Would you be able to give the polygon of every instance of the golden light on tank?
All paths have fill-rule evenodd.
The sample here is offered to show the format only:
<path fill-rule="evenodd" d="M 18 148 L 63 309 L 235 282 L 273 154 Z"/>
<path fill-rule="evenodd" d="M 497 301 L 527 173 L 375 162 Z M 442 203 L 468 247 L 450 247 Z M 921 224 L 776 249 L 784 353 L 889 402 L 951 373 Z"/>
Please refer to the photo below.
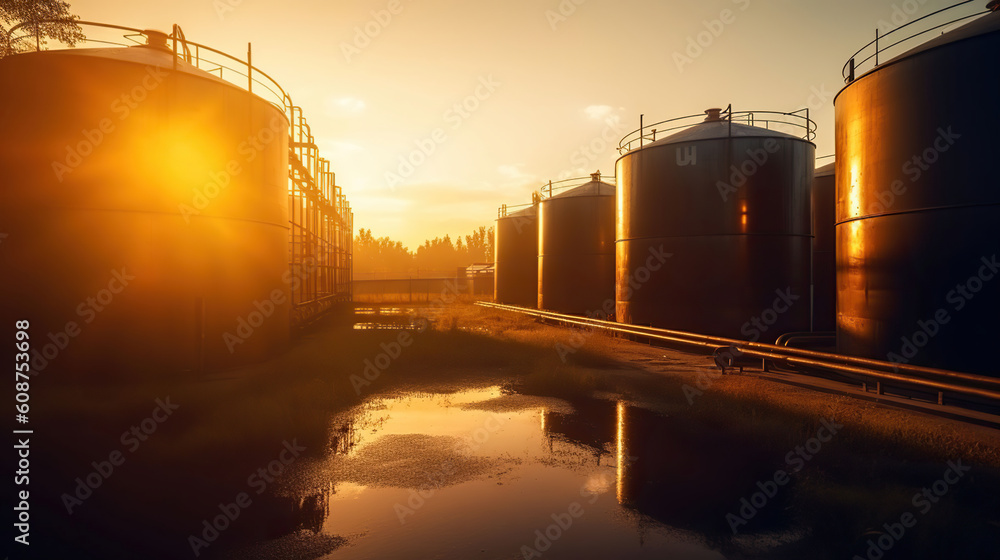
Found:
<path fill-rule="evenodd" d="M 0 61 L 0 81 L 19 84 L 0 92 L 0 112 L 6 131 L 0 156 L 0 171 L 9 181 L 0 194 L 0 222 L 17 241 L 4 249 L 0 270 L 10 280 L 0 317 L 31 317 L 34 328 L 63 342 L 36 356 L 36 369 L 59 368 L 152 367 L 179 370 L 221 367 L 257 360 L 284 346 L 290 337 L 290 288 L 282 279 L 288 268 L 288 122 L 281 109 L 259 97 L 184 62 L 162 46 L 144 45 L 126 48 L 55 50 L 11 56 Z"/>

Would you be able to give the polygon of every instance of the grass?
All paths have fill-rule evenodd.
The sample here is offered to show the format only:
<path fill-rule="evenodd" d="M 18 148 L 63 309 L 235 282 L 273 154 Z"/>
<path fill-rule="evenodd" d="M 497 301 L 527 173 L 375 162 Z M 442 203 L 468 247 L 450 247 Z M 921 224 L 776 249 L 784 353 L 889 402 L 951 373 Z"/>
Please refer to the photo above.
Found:
<path fill-rule="evenodd" d="M 788 513 L 833 540 L 843 535 L 859 535 L 899 516 L 915 490 L 938 479 L 950 459 L 975 464 L 974 482 L 958 487 L 945 506 L 935 509 L 925 523 L 974 529 L 997 521 L 996 512 L 976 517 L 982 497 L 1000 495 L 1000 437 L 996 431 L 738 375 L 719 377 L 691 405 L 681 387 L 696 384 L 711 362 L 703 356 L 653 348 L 599 334 L 587 336 L 521 316 L 462 303 L 444 308 L 431 330 L 413 334 L 413 343 L 359 394 L 350 380 L 399 336 L 396 331 L 356 331 L 334 318 L 318 323 L 283 354 L 265 363 L 201 377 L 133 374 L 126 383 L 119 378 L 58 380 L 52 370 L 41 380 L 33 419 L 60 455 L 41 459 L 59 461 L 52 478 L 58 486 L 90 471 L 89 465 L 120 445 L 119 434 L 151 414 L 155 398 L 168 397 L 181 407 L 129 460 L 137 465 L 127 470 L 136 500 L 162 500 L 162 521 L 168 524 L 179 509 L 196 521 L 245 485 L 246 475 L 274 458 L 283 441 L 296 439 L 310 457 L 325 457 L 332 443 L 330 417 L 372 395 L 416 389 L 501 384 L 523 393 L 572 399 L 602 395 L 629 400 L 665 413 L 679 430 L 694 434 L 725 433 L 780 463 L 785 453 L 814 435 L 823 417 L 845 426 L 798 477 Z M 944 550 L 922 536 L 907 545 Z M 837 550 L 848 557 L 859 550 L 851 541 Z M 146 488 L 148 480 L 164 478 L 163 488 Z M 583 343 L 575 352 L 559 351 Z M 802 553 L 792 547 L 788 557 Z"/>

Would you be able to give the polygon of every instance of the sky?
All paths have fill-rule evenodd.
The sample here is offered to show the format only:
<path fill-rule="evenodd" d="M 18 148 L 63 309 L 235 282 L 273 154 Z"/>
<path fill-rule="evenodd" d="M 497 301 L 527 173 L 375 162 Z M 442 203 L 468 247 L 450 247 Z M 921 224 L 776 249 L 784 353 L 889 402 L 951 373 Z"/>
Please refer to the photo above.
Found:
<path fill-rule="evenodd" d="M 834 154 L 834 97 L 843 85 L 842 67 L 856 51 L 874 38 L 876 29 L 912 20 L 952 4 L 957 0 L 522 0 L 463 2 L 455 0 L 284 0 L 280 2 L 260 0 L 70 0 L 71 11 L 85 20 L 168 31 L 178 23 L 188 39 L 243 58 L 251 41 L 254 65 L 271 75 L 303 110 L 318 144 L 354 208 L 355 228 L 370 228 L 375 236 L 388 236 L 413 249 L 430 237 L 465 235 L 480 225 L 491 226 L 501 204 L 524 204 L 544 182 L 593 173 L 613 174 L 619 139 L 638 128 L 641 113 L 647 124 L 732 104 L 734 111 L 794 111 L 808 107 L 818 127 L 817 155 Z M 986 0 L 969 5 L 969 12 L 985 8 Z"/>

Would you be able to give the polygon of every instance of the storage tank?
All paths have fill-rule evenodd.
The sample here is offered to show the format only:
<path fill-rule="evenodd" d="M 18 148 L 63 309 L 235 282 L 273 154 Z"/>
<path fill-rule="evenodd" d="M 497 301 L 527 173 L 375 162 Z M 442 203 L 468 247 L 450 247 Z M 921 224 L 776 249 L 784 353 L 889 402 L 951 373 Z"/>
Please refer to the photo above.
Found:
<path fill-rule="evenodd" d="M 562 313 L 605 317 L 614 313 L 614 256 L 615 186 L 602 181 L 599 172 L 592 175 L 589 182 L 542 199 L 538 212 L 538 308 Z"/>
<path fill-rule="evenodd" d="M 495 233 L 495 247 L 496 257 L 494 275 L 494 302 L 533 308 L 537 305 L 538 295 L 538 240 L 537 207 L 535 203 L 530 206 L 510 212 L 505 205 L 499 210 Z"/>
<path fill-rule="evenodd" d="M 618 199 L 617 244 L 617 313 L 620 322 L 745 339 L 772 341 L 784 332 L 808 330 L 810 319 L 810 190 L 814 167 L 813 124 L 806 115 L 764 112 L 736 113 L 710 108 L 705 119 L 661 139 L 647 141 L 648 129 L 623 138 L 621 150 L 626 152 L 617 162 Z M 676 128 L 679 123 L 692 123 L 693 116 L 656 124 Z M 773 129 L 786 121 L 799 136 Z"/>
<path fill-rule="evenodd" d="M 996 71 L 995 53 L 1000 51 L 1000 13 L 992 12 L 933 39 L 854 78 L 848 71 L 848 84 L 836 97 L 837 330 L 839 351 L 858 356 L 984 374 L 997 375 L 996 360 L 991 350 L 1000 338 L 1000 278 L 996 257 L 1000 251 L 1000 192 L 996 180 L 997 132 L 1000 128 L 1000 113 L 995 108 L 1000 95 L 1000 72 Z M 904 28 L 901 35 L 913 35 L 915 28 Z"/>
<path fill-rule="evenodd" d="M 813 311 L 812 330 L 818 332 L 834 332 L 836 328 L 836 281 L 835 232 L 835 163 L 830 163 L 815 170 L 811 196 L 813 235 L 812 279 L 813 283 Z"/>
<path fill-rule="evenodd" d="M 19 54 L 0 59 L 0 83 L 17 85 L 0 89 L 0 121 L 5 126 L 0 155 L 0 175 L 5 177 L 0 194 L 0 229 L 7 235 L 0 245 L 0 272 L 4 285 L 0 316 L 7 326 L 15 319 L 30 319 L 34 369 L 117 371 L 139 376 L 148 368 L 181 369 L 228 366 L 266 357 L 289 341 L 288 285 L 283 280 L 288 258 L 288 122 L 281 109 L 172 55 L 163 33 L 147 31 L 148 45 L 124 48 L 70 49 Z"/>

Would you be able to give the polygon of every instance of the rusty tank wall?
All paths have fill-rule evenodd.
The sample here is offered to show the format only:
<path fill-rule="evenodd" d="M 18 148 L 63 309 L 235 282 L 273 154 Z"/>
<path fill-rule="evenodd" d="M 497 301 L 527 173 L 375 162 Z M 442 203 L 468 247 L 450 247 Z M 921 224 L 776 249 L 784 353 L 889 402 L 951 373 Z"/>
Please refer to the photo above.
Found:
<path fill-rule="evenodd" d="M 813 236 L 812 255 L 813 315 L 812 330 L 819 332 L 834 332 L 836 327 L 836 305 L 835 200 L 836 194 L 835 163 L 831 163 L 815 170 L 811 198 Z"/>
<path fill-rule="evenodd" d="M 536 205 L 498 218 L 496 222 L 495 241 L 494 301 L 498 303 L 528 307 L 536 307 L 538 298 L 538 230 Z"/>
<path fill-rule="evenodd" d="M 605 316 L 613 313 L 614 289 L 614 243 L 615 209 L 614 186 L 600 181 L 593 181 L 541 201 L 538 214 L 538 308 L 562 313 L 583 315 L 588 314 Z"/>
<path fill-rule="evenodd" d="M 1000 95 L 1000 74 L 996 70 L 995 52 L 1000 51 L 1000 12 L 994 12 L 938 37 L 876 68 L 847 85 L 836 97 L 836 205 L 837 327 L 839 351 L 854 355 L 996 376 L 995 360 L 990 351 L 1000 337 L 1000 271 L 996 262 L 1000 247 L 1000 190 L 997 185 L 995 165 L 1000 114 L 995 108 Z"/>
<path fill-rule="evenodd" d="M 0 151 L 0 223 L 7 236 L 0 247 L 0 272 L 6 289 L 0 305 L 1 320 L 28 319 L 31 323 L 35 368 L 125 370 L 140 376 L 144 368 L 189 369 L 229 366 L 269 356 L 289 341 L 288 285 L 283 281 L 288 259 L 287 120 L 279 109 L 254 95 L 179 61 L 176 71 L 171 52 L 146 46 L 121 49 L 73 49 L 16 55 L 0 60 L 0 82 L 18 86 L 0 88 L 0 119 L 5 128 Z"/>
<path fill-rule="evenodd" d="M 797 137 L 741 124 L 716 121 L 706 122 L 623 155 L 617 162 L 618 200 L 616 305 L 619 322 L 745 339 L 772 341 L 784 332 L 809 330 L 810 257 L 811 245 L 809 193 L 814 167 L 815 145 Z"/>

